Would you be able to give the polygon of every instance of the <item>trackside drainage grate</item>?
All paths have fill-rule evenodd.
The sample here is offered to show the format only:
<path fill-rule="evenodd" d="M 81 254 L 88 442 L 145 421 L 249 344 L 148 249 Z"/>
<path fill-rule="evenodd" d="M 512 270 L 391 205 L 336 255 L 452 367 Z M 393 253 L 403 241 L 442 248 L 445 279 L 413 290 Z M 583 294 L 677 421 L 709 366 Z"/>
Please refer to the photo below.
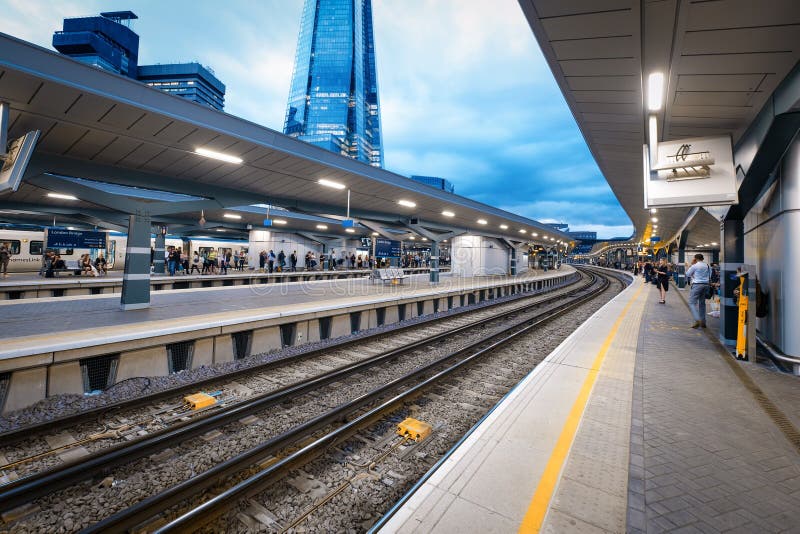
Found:
<path fill-rule="evenodd" d="M 433 302 L 433 312 L 438 314 L 440 306 L 440 302 L 439 299 L 434 299 Z"/>
<path fill-rule="evenodd" d="M 280 331 L 282 347 L 289 347 L 294 346 L 297 332 L 297 323 L 288 323 L 280 325 Z"/>
<path fill-rule="evenodd" d="M 319 319 L 319 334 L 320 340 L 325 340 L 330 338 L 331 330 L 332 317 L 324 317 Z"/>
<path fill-rule="evenodd" d="M 376 311 L 376 316 L 377 324 L 378 326 L 382 326 L 385 324 L 386 308 L 377 308 Z"/>
<path fill-rule="evenodd" d="M 190 369 L 191 367 L 194 346 L 194 342 L 192 339 L 191 341 L 187 341 L 169 344 L 166 346 L 168 359 L 169 369 L 170 374 Z"/>
<path fill-rule="evenodd" d="M 253 330 L 246 330 L 244 331 L 236 332 L 231 335 L 233 346 L 234 360 L 240 360 L 249 356 L 251 351 L 253 332 Z"/>
<path fill-rule="evenodd" d="M 419 301 L 416 303 L 417 309 L 417 316 L 421 316 L 424 315 L 424 301 Z"/>
<path fill-rule="evenodd" d="M 103 294 L 104 287 L 92 287 L 91 289 L 91 293 L 92 295 Z"/>
<path fill-rule="evenodd" d="M 106 355 L 79 360 L 81 370 L 84 394 L 99 391 L 104 391 L 114 384 L 119 360 L 119 354 Z"/>
<path fill-rule="evenodd" d="M 5 373 L 0 373 L 0 407 L 3 407 L 10 387 L 11 373 L 7 372 Z"/>
<path fill-rule="evenodd" d="M 63 297 L 65 293 L 65 290 L 63 289 L 53 289 L 52 292 L 52 296 L 55 297 Z"/>
<path fill-rule="evenodd" d="M 448 310 L 452 309 L 453 307 L 453 303 L 454 301 L 453 296 L 448 296 L 447 298 Z"/>
<path fill-rule="evenodd" d="M 404 321 L 406 318 L 406 304 L 399 304 L 398 307 L 398 315 L 399 321 Z"/>
<path fill-rule="evenodd" d="M 351 333 L 357 333 L 361 328 L 361 324 L 362 312 L 358 311 L 359 312 L 354 312 L 350 313 L 350 321 Z"/>

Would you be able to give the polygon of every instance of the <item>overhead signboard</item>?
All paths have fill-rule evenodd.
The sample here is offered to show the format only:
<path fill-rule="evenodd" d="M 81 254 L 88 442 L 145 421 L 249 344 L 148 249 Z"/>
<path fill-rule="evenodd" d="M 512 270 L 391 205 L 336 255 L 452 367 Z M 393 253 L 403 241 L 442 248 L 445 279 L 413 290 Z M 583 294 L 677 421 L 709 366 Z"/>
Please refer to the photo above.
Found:
<path fill-rule="evenodd" d="M 644 178 L 645 208 L 658 207 L 675 207 L 729 205 L 738 204 L 736 174 L 734 169 L 731 140 L 729 136 L 715 136 L 662 142 L 657 145 L 657 154 L 652 165 L 648 145 L 644 146 L 643 154 L 644 166 L 643 170 Z"/>
<path fill-rule="evenodd" d="M 17 191 L 25 171 L 32 155 L 40 133 L 38 129 L 12 141 L 4 158 L 0 160 L 0 192 L 9 191 Z M 6 147 L 0 147 L 0 155 L 4 151 Z"/>
<path fill-rule="evenodd" d="M 46 239 L 45 248 L 52 248 L 89 249 L 105 249 L 107 246 L 107 236 L 106 232 L 92 231 L 68 230 L 69 229 L 49 227 L 46 232 Z"/>
<path fill-rule="evenodd" d="M 401 247 L 401 242 L 382 238 L 376 238 L 375 243 L 375 256 L 384 258 L 391 257 L 400 257 L 402 252 Z"/>

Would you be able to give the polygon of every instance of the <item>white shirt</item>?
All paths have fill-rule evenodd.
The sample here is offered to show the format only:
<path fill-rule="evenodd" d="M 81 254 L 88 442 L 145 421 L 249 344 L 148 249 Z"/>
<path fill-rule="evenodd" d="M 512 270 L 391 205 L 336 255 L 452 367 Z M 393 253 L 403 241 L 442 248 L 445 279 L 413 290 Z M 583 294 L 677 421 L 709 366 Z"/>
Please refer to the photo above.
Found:
<path fill-rule="evenodd" d="M 699 261 L 691 266 L 686 272 L 686 276 L 691 278 L 693 283 L 697 283 L 708 284 L 710 281 L 711 268 L 703 261 Z"/>

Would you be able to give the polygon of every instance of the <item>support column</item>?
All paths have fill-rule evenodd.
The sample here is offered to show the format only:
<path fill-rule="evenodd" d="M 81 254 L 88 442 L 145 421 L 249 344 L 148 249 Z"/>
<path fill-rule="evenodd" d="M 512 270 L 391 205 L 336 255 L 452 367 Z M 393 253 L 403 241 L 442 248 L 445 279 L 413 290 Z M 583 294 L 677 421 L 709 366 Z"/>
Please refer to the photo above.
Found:
<path fill-rule="evenodd" d="M 433 283 L 439 283 L 439 250 L 437 241 L 432 240 L 431 243 L 430 270 L 430 275 L 429 280 Z"/>
<path fill-rule="evenodd" d="M 744 239 L 743 220 L 725 220 L 721 226 L 721 250 L 720 277 L 721 285 L 720 340 L 727 345 L 735 345 L 737 337 L 738 323 L 738 306 L 734 296 L 734 291 L 738 286 L 737 268 L 744 264 Z"/>
<path fill-rule="evenodd" d="M 510 244 L 510 275 L 514 277 L 517 273 L 517 264 L 516 266 L 517 258 L 517 252 L 516 247 Z"/>
<path fill-rule="evenodd" d="M 155 235 L 155 241 L 153 261 L 153 273 L 157 275 L 161 275 L 165 274 L 165 234 L 161 232 L 161 228 L 159 228 Z"/>
<path fill-rule="evenodd" d="M 121 306 L 123 310 L 129 310 L 147 308 L 150 304 L 150 228 L 151 224 L 149 213 L 129 216 L 128 236 L 121 299 Z"/>
<path fill-rule="evenodd" d="M 686 257 L 685 250 L 688 242 L 689 230 L 683 230 L 680 236 L 678 248 L 677 278 L 677 286 L 683 289 L 686 285 L 686 278 L 685 274 L 686 270 Z"/>

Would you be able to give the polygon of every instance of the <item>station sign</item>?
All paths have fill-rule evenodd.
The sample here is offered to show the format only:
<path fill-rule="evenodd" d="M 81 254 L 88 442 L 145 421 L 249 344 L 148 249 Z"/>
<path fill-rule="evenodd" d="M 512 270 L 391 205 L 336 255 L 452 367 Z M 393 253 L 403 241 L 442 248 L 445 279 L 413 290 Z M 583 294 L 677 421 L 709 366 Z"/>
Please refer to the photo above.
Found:
<path fill-rule="evenodd" d="M 738 204 L 737 180 L 733 160 L 731 136 L 712 136 L 661 142 L 652 148 L 657 154 L 651 154 L 648 145 L 643 146 L 644 202 L 645 208 L 660 207 L 716 206 Z"/>
<path fill-rule="evenodd" d="M 107 235 L 105 232 L 72 230 L 61 228 L 48 227 L 46 233 L 46 239 L 45 248 L 52 248 L 85 249 L 105 249 L 107 246 Z"/>
<path fill-rule="evenodd" d="M 653 236 L 651 237 L 650 238 L 650 242 L 657 242 L 661 241 L 661 237 Z"/>
<path fill-rule="evenodd" d="M 400 241 L 391 240 L 383 238 L 375 238 L 375 256 L 384 258 L 389 257 L 400 257 L 402 252 Z"/>

